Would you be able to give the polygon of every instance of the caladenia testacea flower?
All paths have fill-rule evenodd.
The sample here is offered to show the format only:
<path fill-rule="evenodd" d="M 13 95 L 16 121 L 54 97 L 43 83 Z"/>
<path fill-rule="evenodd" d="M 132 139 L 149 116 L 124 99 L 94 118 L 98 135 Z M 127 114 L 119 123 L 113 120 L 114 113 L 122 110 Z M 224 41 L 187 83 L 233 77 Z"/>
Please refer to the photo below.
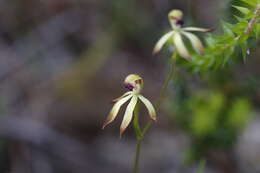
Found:
<path fill-rule="evenodd" d="M 191 56 L 189 52 L 184 43 L 182 36 L 184 36 L 191 42 L 192 46 L 197 53 L 202 54 L 204 53 L 204 48 L 200 40 L 197 36 L 189 32 L 195 31 L 204 32 L 208 32 L 212 31 L 212 29 L 208 29 L 193 27 L 182 27 L 183 23 L 184 24 L 182 11 L 178 10 L 172 10 L 168 15 L 169 21 L 171 25 L 172 28 L 173 29 L 161 37 L 159 41 L 156 44 L 154 48 L 153 53 L 154 54 L 158 53 L 164 45 L 168 40 L 172 41 L 174 46 L 176 50 L 179 55 L 187 60 L 191 61 Z"/>
<path fill-rule="evenodd" d="M 104 129 L 107 125 L 114 121 L 120 109 L 123 104 L 130 100 L 129 104 L 127 106 L 120 129 L 120 136 L 121 136 L 130 123 L 133 117 L 135 107 L 136 107 L 138 100 L 140 100 L 146 107 L 152 120 L 156 121 L 156 113 L 154 108 L 150 101 L 146 98 L 140 94 L 143 88 L 143 80 L 139 75 L 135 74 L 129 74 L 125 79 L 124 84 L 126 88 L 130 90 L 124 94 L 120 97 L 113 100 L 115 103 L 110 112 L 108 116 L 106 121 L 104 123 L 102 128 Z"/>

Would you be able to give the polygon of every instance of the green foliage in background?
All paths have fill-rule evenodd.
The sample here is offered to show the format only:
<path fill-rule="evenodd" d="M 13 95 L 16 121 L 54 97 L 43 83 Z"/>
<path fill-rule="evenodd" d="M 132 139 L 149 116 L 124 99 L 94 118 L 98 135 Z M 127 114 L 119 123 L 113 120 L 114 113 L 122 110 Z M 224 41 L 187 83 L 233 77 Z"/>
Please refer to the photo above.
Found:
<path fill-rule="evenodd" d="M 186 76 L 184 71 L 179 70 L 178 77 L 175 81 L 175 90 L 176 94 L 170 106 L 174 113 L 174 120 L 176 124 L 185 130 L 192 140 L 192 144 L 188 154 L 187 160 L 192 161 L 206 157 L 208 153 L 220 151 L 230 151 L 238 136 L 247 124 L 251 118 L 253 104 L 252 99 L 254 98 L 253 91 L 256 85 L 251 83 L 249 79 L 243 80 L 235 80 L 235 69 L 227 65 L 236 64 L 240 61 L 245 61 L 256 46 L 260 32 L 260 0 L 240 0 L 231 2 L 231 14 L 236 21 L 233 24 L 222 20 L 221 25 L 222 31 L 209 34 L 206 37 L 205 54 L 199 55 L 193 52 L 192 62 L 186 62 L 178 57 L 177 65 L 186 65 L 195 72 L 199 72 L 204 75 L 200 76 L 199 83 L 203 83 L 204 88 L 199 87 L 196 89 L 196 83 L 192 86 L 188 86 L 191 82 L 190 80 L 197 81 Z M 215 71 L 220 68 L 222 70 Z"/>
<path fill-rule="evenodd" d="M 212 133 L 216 130 L 219 116 L 218 116 L 220 112 L 223 108 L 225 100 L 224 96 L 220 93 L 216 92 L 210 93 L 205 92 L 201 92 L 193 96 L 192 97 L 188 102 L 188 106 L 191 111 L 193 115 L 191 120 L 190 127 L 194 136 L 196 136 L 201 137 L 206 136 Z"/>
<path fill-rule="evenodd" d="M 205 71 L 212 69 L 216 69 L 223 66 L 227 64 L 232 64 L 237 58 L 241 57 L 245 60 L 250 53 L 250 48 L 254 45 L 249 43 L 256 42 L 260 34 L 260 24 L 258 21 L 260 18 L 260 0 L 240 0 L 235 3 L 232 7 L 238 12 L 232 16 L 238 21 L 235 23 L 229 23 L 222 20 L 222 34 L 210 34 L 205 38 L 206 42 L 206 47 L 204 55 L 200 55 L 194 54 L 192 63 L 188 65 L 196 72 Z"/>
<path fill-rule="evenodd" d="M 189 155 L 189 160 L 196 160 L 204 156 L 210 151 L 223 150 L 229 149 L 234 143 L 238 135 L 241 131 L 247 124 L 250 119 L 251 119 L 252 105 L 249 99 L 245 97 L 239 96 L 229 97 L 225 95 L 222 91 L 218 90 L 210 90 L 206 91 L 204 90 L 192 94 L 189 99 L 182 103 L 181 109 L 186 111 L 178 112 L 176 119 L 191 137 L 193 142 Z"/>

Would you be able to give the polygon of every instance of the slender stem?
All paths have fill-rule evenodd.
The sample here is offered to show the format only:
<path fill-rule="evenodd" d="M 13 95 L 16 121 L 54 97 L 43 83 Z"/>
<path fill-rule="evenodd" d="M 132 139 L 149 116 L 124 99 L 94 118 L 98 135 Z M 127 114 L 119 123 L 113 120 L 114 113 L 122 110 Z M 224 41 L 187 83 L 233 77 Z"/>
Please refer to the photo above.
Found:
<path fill-rule="evenodd" d="M 138 139 L 137 138 L 136 150 L 135 155 L 134 168 L 133 173 L 138 173 L 139 171 L 139 165 L 140 155 L 142 140 L 142 138 Z"/>
<path fill-rule="evenodd" d="M 176 59 L 176 55 L 175 53 L 171 59 L 170 58 L 171 64 L 170 70 L 163 84 L 162 88 L 160 92 L 159 98 L 155 106 L 157 109 L 158 110 L 161 104 L 161 102 L 165 96 L 168 86 L 175 73 L 176 67 L 175 69 Z"/>
<path fill-rule="evenodd" d="M 197 23 L 196 16 L 196 4 L 197 4 L 196 0 L 188 0 L 188 5 L 187 3 L 188 9 L 188 13 L 189 17 L 191 20 L 191 22 L 192 24 Z"/>
<path fill-rule="evenodd" d="M 137 140 L 141 138 L 142 138 L 142 131 L 139 124 L 139 117 L 138 119 L 139 115 L 139 108 L 140 104 L 139 101 L 138 101 L 134 110 L 134 112 L 133 125 L 137 139 Z"/>
<path fill-rule="evenodd" d="M 164 81 L 159 97 L 155 105 L 155 108 L 157 111 L 158 112 L 161 105 L 162 101 L 165 96 L 167 89 L 172 78 L 173 78 L 176 71 L 176 66 L 175 68 L 176 62 L 176 58 L 177 54 L 175 53 L 174 53 L 171 59 L 172 63 L 171 61 L 171 67 L 169 72 L 165 80 Z M 144 136 L 146 133 L 150 128 L 153 122 L 152 120 L 149 120 L 145 126 L 143 130 L 142 135 Z"/>
<path fill-rule="evenodd" d="M 199 162 L 198 169 L 197 173 L 204 173 L 204 171 L 206 164 L 206 160 L 205 159 L 201 159 Z"/>
<path fill-rule="evenodd" d="M 153 122 L 152 120 L 149 120 L 142 131 L 140 128 L 138 120 L 139 108 L 137 107 L 134 112 L 134 127 L 137 139 L 136 149 L 135 156 L 133 173 L 138 173 L 139 169 L 139 162 L 140 158 L 141 146 L 144 136 L 146 133 L 150 128 Z M 171 59 L 172 63 L 171 64 L 171 68 L 163 84 L 162 88 L 160 92 L 159 98 L 155 105 L 155 107 L 157 110 L 158 111 L 162 101 L 165 95 L 169 84 L 175 73 L 175 66 L 176 62 L 175 62 L 177 54 L 175 53 L 174 53 L 172 58 Z"/>
<path fill-rule="evenodd" d="M 142 131 L 139 124 L 139 105 L 140 107 L 139 101 L 138 101 L 136 106 L 134 110 L 134 114 L 133 125 L 136 136 L 137 141 L 136 148 L 134 164 L 133 169 L 133 173 L 138 173 L 139 167 L 140 152 L 141 148 L 142 139 L 143 135 L 142 136 Z"/>

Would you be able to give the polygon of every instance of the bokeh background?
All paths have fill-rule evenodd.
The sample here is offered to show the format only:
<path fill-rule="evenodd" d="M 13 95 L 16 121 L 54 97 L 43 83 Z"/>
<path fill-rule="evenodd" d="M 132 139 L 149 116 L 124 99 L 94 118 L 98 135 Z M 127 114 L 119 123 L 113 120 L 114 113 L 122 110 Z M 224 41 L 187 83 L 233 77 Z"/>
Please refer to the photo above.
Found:
<path fill-rule="evenodd" d="M 135 148 L 135 136 L 130 125 L 123 137 L 119 139 L 119 128 L 122 118 L 122 111 L 115 122 L 104 130 L 101 130 L 101 126 L 112 106 L 111 100 L 121 95 L 125 90 L 122 83 L 126 75 L 133 73 L 139 73 L 145 80 L 145 86 L 143 94 L 155 103 L 158 98 L 162 83 L 169 68 L 170 50 L 165 49 L 159 56 L 152 56 L 151 52 L 155 43 L 169 28 L 167 17 L 168 11 L 174 8 L 183 10 L 185 14 L 185 24 L 216 29 L 215 33 L 219 32 L 219 24 L 222 19 L 232 22 L 232 12 L 231 3 L 236 1 L 222 0 L 107 0 L 0 0 L 0 138 L 0 172 L 5 173 L 111 173 L 131 172 Z M 255 42 L 247 60 L 234 63 L 216 71 L 212 71 L 202 74 L 192 74 L 184 67 L 178 67 L 176 77 L 170 86 L 159 113 L 158 121 L 147 134 L 142 148 L 140 168 L 142 172 L 159 173 L 197 173 L 198 165 L 205 163 L 204 173 L 260 173 L 260 119 L 259 115 L 260 101 L 260 51 Z M 141 115 L 143 125 L 149 118 L 144 108 Z"/>

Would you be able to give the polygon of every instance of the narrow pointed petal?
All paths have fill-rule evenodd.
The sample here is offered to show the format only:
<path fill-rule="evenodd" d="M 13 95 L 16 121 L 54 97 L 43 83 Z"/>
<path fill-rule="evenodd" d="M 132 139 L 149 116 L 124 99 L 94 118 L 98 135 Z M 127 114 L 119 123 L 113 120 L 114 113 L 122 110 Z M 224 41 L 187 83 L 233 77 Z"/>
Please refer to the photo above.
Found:
<path fill-rule="evenodd" d="M 182 29 L 185 31 L 192 31 L 205 32 L 211 32 L 214 30 L 212 29 L 199 28 L 195 27 L 186 27 Z"/>
<path fill-rule="evenodd" d="M 181 57 L 182 57 L 189 61 L 191 60 L 191 57 L 186 47 L 185 46 L 183 41 L 182 38 L 181 34 L 176 32 L 174 35 L 174 44 L 177 50 L 177 51 Z"/>
<path fill-rule="evenodd" d="M 155 54 L 159 52 L 163 46 L 167 41 L 174 33 L 174 31 L 171 31 L 162 36 L 156 44 L 153 50 L 153 54 Z"/>
<path fill-rule="evenodd" d="M 131 94 L 132 92 L 133 91 L 129 91 L 125 93 L 121 96 L 117 98 L 112 100 L 113 103 L 114 101 L 114 103 L 127 96 Z"/>
<path fill-rule="evenodd" d="M 156 120 L 156 113 L 154 108 L 151 102 L 143 96 L 141 95 L 138 96 L 141 101 L 143 102 L 147 109 L 152 120 L 153 119 L 155 122 Z"/>
<path fill-rule="evenodd" d="M 199 38 L 195 35 L 191 33 L 187 32 L 182 32 L 182 34 L 186 36 L 190 41 L 193 47 L 196 51 L 197 52 L 200 54 L 203 54 L 204 52 L 204 48 Z"/>
<path fill-rule="evenodd" d="M 128 105 L 126 109 L 122 123 L 120 129 L 120 135 L 121 137 L 123 133 L 130 123 L 132 119 L 133 115 L 134 109 L 138 100 L 138 97 L 135 95 L 133 95 L 131 100 Z"/>
<path fill-rule="evenodd" d="M 102 127 L 103 130 L 108 124 L 109 124 L 114 121 L 114 120 L 118 113 L 122 105 L 129 100 L 132 96 L 133 95 L 129 95 L 117 101 L 112 108 L 108 116 L 106 121 L 104 123 Z"/>

